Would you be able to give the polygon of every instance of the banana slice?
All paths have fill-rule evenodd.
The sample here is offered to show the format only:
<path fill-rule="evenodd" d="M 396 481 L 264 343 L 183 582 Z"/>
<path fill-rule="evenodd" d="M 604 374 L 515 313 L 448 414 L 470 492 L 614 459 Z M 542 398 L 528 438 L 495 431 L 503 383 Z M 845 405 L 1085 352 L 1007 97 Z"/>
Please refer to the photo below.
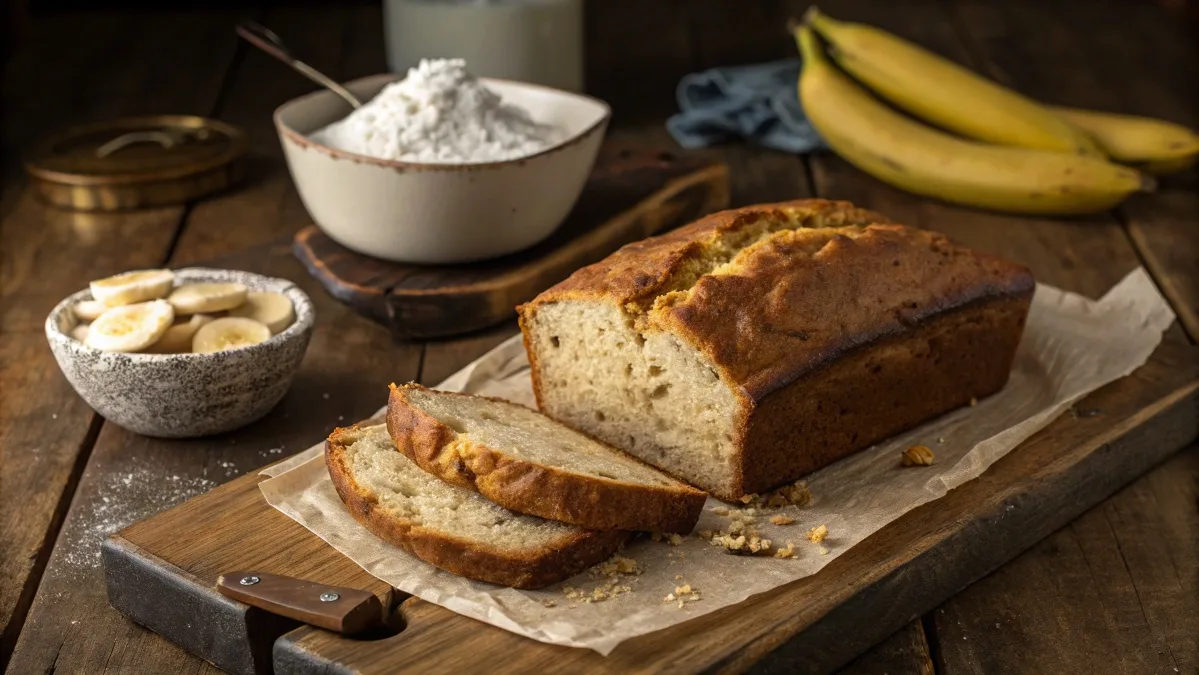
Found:
<path fill-rule="evenodd" d="M 87 322 L 95 321 L 104 311 L 108 309 L 108 306 L 101 302 L 94 300 L 85 300 L 77 303 L 73 306 L 73 313 L 80 319 Z"/>
<path fill-rule="evenodd" d="M 159 340 L 144 350 L 147 353 L 188 353 L 192 351 L 192 344 L 194 336 L 201 327 L 213 321 L 211 316 L 203 314 L 194 314 L 185 320 L 178 320 L 168 328 Z"/>
<path fill-rule="evenodd" d="M 242 283 L 194 283 L 180 286 L 167 298 L 178 314 L 210 313 L 234 308 L 242 304 L 246 299 L 247 289 Z"/>
<path fill-rule="evenodd" d="M 144 349 L 158 341 L 169 328 L 174 318 L 174 312 L 170 304 L 163 300 L 152 301 L 110 308 L 90 325 L 86 338 L 86 344 L 94 348 L 112 352 L 134 352 Z"/>
<path fill-rule="evenodd" d="M 249 318 L 267 325 L 273 335 L 282 332 L 296 319 L 293 304 L 289 298 L 280 293 L 251 291 L 247 293 L 245 303 L 229 311 L 229 316 Z"/>
<path fill-rule="evenodd" d="M 192 351 L 196 353 L 209 353 L 246 347 L 263 342 L 271 337 L 271 331 L 265 324 L 251 319 L 240 317 L 225 317 L 211 322 L 199 328 L 193 337 Z"/>
<path fill-rule="evenodd" d="M 85 323 L 79 323 L 69 332 L 72 337 L 80 342 L 85 342 L 89 331 L 89 324 Z"/>
<path fill-rule="evenodd" d="M 169 293 L 174 281 L 174 274 L 169 270 L 161 269 L 128 272 L 90 282 L 90 288 L 94 299 L 108 307 L 127 305 L 162 298 Z"/>

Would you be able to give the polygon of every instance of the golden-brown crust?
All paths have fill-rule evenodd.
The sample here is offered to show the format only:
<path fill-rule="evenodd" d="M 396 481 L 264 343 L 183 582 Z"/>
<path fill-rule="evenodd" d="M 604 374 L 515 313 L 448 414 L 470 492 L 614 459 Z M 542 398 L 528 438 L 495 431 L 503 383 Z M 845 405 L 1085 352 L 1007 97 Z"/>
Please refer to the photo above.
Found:
<path fill-rule="evenodd" d="M 425 562 L 463 577 L 523 589 L 541 588 L 570 577 L 611 556 L 629 536 L 627 532 L 614 530 L 605 532 L 583 531 L 554 548 L 545 548 L 527 556 L 518 556 L 504 550 L 456 537 L 448 533 L 429 529 L 386 513 L 376 507 L 377 497 L 356 482 L 345 458 L 345 443 L 359 430 L 338 428 L 330 435 L 325 446 L 326 463 L 335 489 L 352 516 L 376 536 L 402 548 Z"/>
<path fill-rule="evenodd" d="M 653 322 L 701 351 L 755 402 L 859 347 L 887 337 L 906 334 L 926 320 L 985 298 L 1018 297 L 1032 293 L 1034 283 L 1026 269 L 1005 260 L 957 246 L 942 234 L 897 225 L 872 225 L 862 228 L 790 231 L 777 235 L 739 256 L 736 272 L 703 276 L 685 297 L 652 311 Z"/>
<path fill-rule="evenodd" d="M 579 474 L 517 458 L 484 444 L 460 438 L 455 431 L 409 402 L 408 393 L 413 390 L 429 391 L 417 383 L 392 388 L 388 403 L 387 426 L 396 448 L 426 471 L 451 484 L 475 490 L 497 504 L 512 511 L 564 522 L 593 530 L 615 529 L 688 533 L 694 528 L 706 499 L 706 493 L 684 484 L 653 486 Z M 516 405 L 499 399 L 486 398 L 500 405 Z M 452 392 L 437 392 L 444 396 L 468 396 Z M 630 461 L 641 462 L 613 448 Z"/>
<path fill-rule="evenodd" d="M 886 216 L 855 206 L 849 202 L 818 199 L 809 199 L 750 206 L 716 212 L 678 229 L 626 245 L 600 262 L 581 268 L 565 280 L 548 289 L 529 302 L 517 308 L 522 313 L 538 304 L 558 300 L 583 297 L 608 299 L 624 306 L 629 304 L 647 306 L 658 296 L 669 290 L 673 276 L 701 257 L 706 243 L 720 237 L 752 226 L 762 220 L 793 221 L 804 227 L 829 227 L 891 222 Z"/>

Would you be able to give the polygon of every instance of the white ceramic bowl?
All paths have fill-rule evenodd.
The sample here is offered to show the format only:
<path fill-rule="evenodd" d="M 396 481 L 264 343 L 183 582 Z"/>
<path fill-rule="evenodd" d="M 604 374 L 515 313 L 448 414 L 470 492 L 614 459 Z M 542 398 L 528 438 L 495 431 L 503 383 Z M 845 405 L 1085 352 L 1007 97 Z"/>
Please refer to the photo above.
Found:
<path fill-rule="evenodd" d="M 92 299 L 89 289 L 71 295 L 56 306 L 45 322 L 46 336 L 60 368 L 80 396 L 105 419 L 142 435 L 173 438 L 197 437 L 233 430 L 263 417 L 283 398 L 304 356 L 314 325 L 315 313 L 310 298 L 290 281 L 240 271 L 197 268 L 175 270 L 176 282 L 229 281 L 242 283 L 253 290 L 279 292 L 292 300 L 297 318 L 288 328 L 264 342 L 245 348 L 211 353 L 165 354 L 118 353 L 99 351 L 71 337 L 69 332 L 78 322 L 71 307 L 79 301 Z"/>
<path fill-rule="evenodd" d="M 404 262 L 428 264 L 462 262 L 492 258 L 524 249 L 546 238 L 565 219 L 578 197 L 593 166 L 610 114 L 610 108 L 600 100 L 540 86 L 480 77 L 480 81 L 507 101 L 529 110 L 536 121 L 558 125 L 567 131 L 565 141 L 537 154 L 514 160 L 475 164 L 423 164 L 376 159 L 322 146 L 307 136 L 348 114 L 347 104 L 325 89 L 296 99 L 278 108 L 274 117 L 287 162 L 301 198 L 311 217 L 329 236 L 348 248 L 375 257 Z M 345 85 L 362 100 L 369 100 L 397 76 L 388 74 L 364 78 Z"/>

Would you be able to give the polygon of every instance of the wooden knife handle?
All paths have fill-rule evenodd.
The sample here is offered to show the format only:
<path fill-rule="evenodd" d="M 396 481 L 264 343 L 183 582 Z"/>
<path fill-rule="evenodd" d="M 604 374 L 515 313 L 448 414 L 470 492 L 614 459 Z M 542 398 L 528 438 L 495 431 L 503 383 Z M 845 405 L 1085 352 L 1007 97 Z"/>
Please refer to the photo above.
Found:
<path fill-rule="evenodd" d="M 217 588 L 223 595 L 279 615 L 342 634 L 354 634 L 380 623 L 383 618 L 382 604 L 373 593 L 357 589 L 325 585 L 302 579 L 256 571 L 234 571 L 218 576 Z"/>

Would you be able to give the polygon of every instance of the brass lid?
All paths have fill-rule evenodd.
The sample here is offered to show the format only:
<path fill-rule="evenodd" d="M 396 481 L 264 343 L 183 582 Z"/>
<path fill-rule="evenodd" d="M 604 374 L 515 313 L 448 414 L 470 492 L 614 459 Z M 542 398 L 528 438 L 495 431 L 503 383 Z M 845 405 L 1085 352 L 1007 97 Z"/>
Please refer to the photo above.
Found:
<path fill-rule="evenodd" d="M 178 204 L 227 187 L 241 177 L 244 169 L 245 137 L 241 129 L 219 121 L 196 116 L 161 115 L 126 118 L 71 128 L 46 140 L 28 159 L 26 167 L 41 197 L 55 205 L 86 211 L 107 211 Z"/>

